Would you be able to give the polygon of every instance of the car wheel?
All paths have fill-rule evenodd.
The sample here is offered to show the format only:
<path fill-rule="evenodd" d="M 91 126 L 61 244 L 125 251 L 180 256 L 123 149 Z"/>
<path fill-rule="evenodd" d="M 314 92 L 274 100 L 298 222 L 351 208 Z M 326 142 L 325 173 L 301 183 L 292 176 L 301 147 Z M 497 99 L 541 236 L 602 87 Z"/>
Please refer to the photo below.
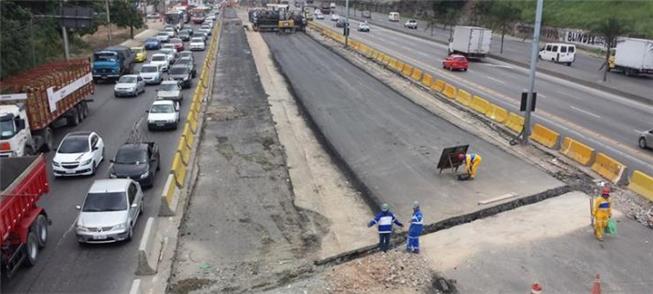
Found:
<path fill-rule="evenodd" d="M 645 138 L 643 137 L 642 136 L 639 140 L 639 147 L 643 149 L 647 148 L 647 143 Z"/>
<path fill-rule="evenodd" d="M 29 230 L 35 232 L 37 239 L 39 249 L 45 247 L 47 241 L 48 235 L 48 230 L 47 225 L 48 227 L 47 219 L 44 214 L 40 214 L 37 218 L 35 222 L 33 224 L 31 229 Z"/>
<path fill-rule="evenodd" d="M 140 207 L 139 214 L 139 215 L 143 215 L 144 211 L 144 205 L 142 202 Z"/>
<path fill-rule="evenodd" d="M 38 237 L 37 237 L 35 232 L 29 232 L 27 239 L 27 243 L 25 248 L 26 252 L 26 265 L 31 267 L 35 265 L 37 261 L 38 257 L 39 246 L 38 243 Z"/>
<path fill-rule="evenodd" d="M 469 69 L 467 68 L 463 68 L 463 71 L 467 71 Z"/>
<path fill-rule="evenodd" d="M 128 242 L 132 240 L 133 236 L 133 226 L 130 226 L 127 238 L 124 240 Z"/>
<path fill-rule="evenodd" d="M 95 175 L 97 168 L 96 163 L 94 160 L 92 163 L 91 174 L 92 176 Z"/>
<path fill-rule="evenodd" d="M 570 66 L 573 64 L 571 62 L 566 62 L 568 63 L 565 65 Z"/>

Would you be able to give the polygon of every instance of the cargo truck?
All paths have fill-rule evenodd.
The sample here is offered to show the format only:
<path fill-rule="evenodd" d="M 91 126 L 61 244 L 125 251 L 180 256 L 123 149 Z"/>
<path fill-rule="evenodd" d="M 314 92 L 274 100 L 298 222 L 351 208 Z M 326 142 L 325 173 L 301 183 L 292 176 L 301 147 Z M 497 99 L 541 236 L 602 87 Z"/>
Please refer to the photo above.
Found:
<path fill-rule="evenodd" d="M 454 30 L 453 37 L 449 44 L 449 54 L 460 54 L 472 59 L 484 58 L 489 53 L 490 49 L 492 35 L 492 31 L 486 28 L 470 26 L 456 26 Z"/>
<path fill-rule="evenodd" d="M 0 127 L 0 157 L 8 157 L 29 155 L 41 151 L 48 151 L 53 149 L 53 136 L 54 124 L 64 118 L 69 126 L 75 126 L 88 116 L 87 98 L 94 93 L 95 86 L 92 81 L 91 67 L 88 58 L 68 61 L 48 63 L 11 77 L 0 82 Z"/>
<path fill-rule="evenodd" d="M 611 63 L 610 69 L 623 72 L 626 75 L 653 74 L 653 40 L 630 38 L 620 38 L 617 43 L 613 66 Z"/>
<path fill-rule="evenodd" d="M 95 82 L 102 80 L 117 80 L 120 76 L 133 73 L 133 69 L 135 61 L 135 54 L 128 47 L 122 46 L 112 46 L 95 52 L 93 55 L 93 78 Z"/>
<path fill-rule="evenodd" d="M 49 220 L 46 211 L 37 205 L 38 199 L 49 191 L 46 168 L 46 160 L 44 155 L 35 156 L 8 158 L 0 158 L 0 209 L 0 266 L 4 275 L 11 277 L 22 265 L 33 266 L 37 261 L 40 249 L 45 247 L 47 241 Z"/>

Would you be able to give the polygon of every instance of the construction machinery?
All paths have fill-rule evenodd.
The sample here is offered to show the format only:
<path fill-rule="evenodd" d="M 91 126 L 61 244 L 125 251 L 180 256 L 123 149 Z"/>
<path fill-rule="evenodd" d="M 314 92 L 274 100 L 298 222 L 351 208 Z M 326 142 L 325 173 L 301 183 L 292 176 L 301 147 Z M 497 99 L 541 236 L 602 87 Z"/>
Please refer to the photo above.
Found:
<path fill-rule="evenodd" d="M 260 8 L 249 10 L 249 19 L 252 24 L 254 31 L 273 31 L 287 33 L 293 33 L 298 30 L 301 31 L 305 30 L 306 22 L 305 17 L 299 12 L 290 11 L 287 4 L 267 4 L 266 8 Z"/>

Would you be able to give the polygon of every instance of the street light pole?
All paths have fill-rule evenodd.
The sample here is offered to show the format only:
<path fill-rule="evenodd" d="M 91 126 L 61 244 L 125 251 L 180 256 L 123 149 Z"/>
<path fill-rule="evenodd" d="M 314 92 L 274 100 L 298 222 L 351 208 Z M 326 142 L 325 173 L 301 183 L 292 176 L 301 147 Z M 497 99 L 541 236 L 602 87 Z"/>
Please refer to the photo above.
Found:
<path fill-rule="evenodd" d="M 349 26 L 349 0 L 346 0 L 346 12 L 345 27 L 344 32 L 345 30 L 345 47 L 349 46 L 348 45 Z"/>
<path fill-rule="evenodd" d="M 111 22 L 110 18 L 109 1 L 110 0 L 105 0 L 105 6 L 107 18 L 108 36 L 108 45 L 110 46 L 112 42 Z"/>
<path fill-rule="evenodd" d="M 543 0 L 537 0 L 533 39 L 532 41 L 530 61 L 529 78 L 529 87 L 527 95 L 526 111 L 525 115 L 524 128 L 521 141 L 524 145 L 528 144 L 528 139 L 531 132 L 531 109 L 533 105 L 534 90 L 535 84 L 535 78 L 538 53 L 542 18 Z"/>

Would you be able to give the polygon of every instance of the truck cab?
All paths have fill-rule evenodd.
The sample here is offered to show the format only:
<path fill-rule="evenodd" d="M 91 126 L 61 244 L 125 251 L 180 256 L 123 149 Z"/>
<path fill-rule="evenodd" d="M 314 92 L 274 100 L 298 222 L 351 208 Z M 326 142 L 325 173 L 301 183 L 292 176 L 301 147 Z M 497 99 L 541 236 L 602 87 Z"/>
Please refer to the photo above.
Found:
<path fill-rule="evenodd" d="M 95 82 L 100 79 L 104 80 L 111 79 L 117 79 L 122 75 L 131 73 L 134 61 L 134 55 L 130 48 L 122 46 L 115 46 L 106 48 L 93 54 L 93 76 Z"/>
<path fill-rule="evenodd" d="M 21 156 L 33 153 L 32 139 L 27 116 L 25 109 L 24 104 L 17 105 L 0 105 L 0 157 L 8 157 Z"/>

